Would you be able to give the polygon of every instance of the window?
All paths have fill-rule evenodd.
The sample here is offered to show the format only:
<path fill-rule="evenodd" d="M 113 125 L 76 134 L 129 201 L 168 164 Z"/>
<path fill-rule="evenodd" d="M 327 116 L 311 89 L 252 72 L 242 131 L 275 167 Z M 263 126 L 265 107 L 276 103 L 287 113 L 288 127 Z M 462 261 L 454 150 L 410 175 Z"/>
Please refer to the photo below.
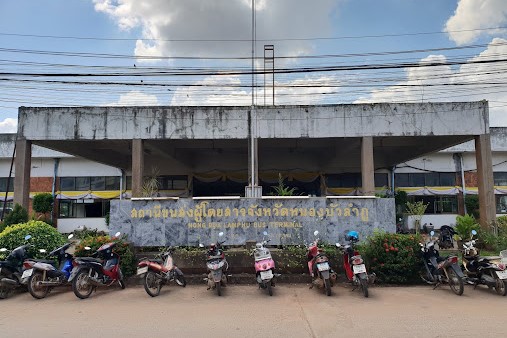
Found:
<path fill-rule="evenodd" d="M 333 188 L 342 188 L 340 187 L 348 188 L 361 187 L 361 173 L 344 173 L 342 174 L 331 174 L 326 176 L 326 183 L 328 187 Z"/>
<path fill-rule="evenodd" d="M 409 182 L 410 186 L 415 187 L 421 187 L 425 186 L 425 174 L 423 173 L 412 173 L 410 174 L 409 175 Z"/>
<path fill-rule="evenodd" d="M 454 173 L 439 173 L 440 181 L 440 186 L 455 186 L 456 184 L 456 174 Z"/>
<path fill-rule="evenodd" d="M 412 202 L 422 201 L 428 205 L 425 214 L 457 214 L 458 210 L 457 196 L 410 196 L 409 199 Z"/>
<path fill-rule="evenodd" d="M 374 176 L 375 183 L 375 187 L 386 187 L 389 185 L 388 182 L 388 174 L 386 173 L 375 173 Z"/>
<path fill-rule="evenodd" d="M 76 191 L 86 191 L 90 190 L 90 177 L 76 177 Z"/>
<path fill-rule="evenodd" d="M 431 186 L 455 186 L 456 180 L 455 173 L 447 173 L 429 172 L 427 173 L 403 173 L 395 174 L 395 185 L 398 187 L 416 187 Z"/>
<path fill-rule="evenodd" d="M 409 187 L 409 174 L 407 173 L 401 173 L 399 174 L 395 174 L 395 186 L 400 187 Z"/>
<path fill-rule="evenodd" d="M 105 190 L 120 190 L 120 177 L 114 176 L 108 176 L 110 177 L 105 177 Z"/>
<path fill-rule="evenodd" d="M 91 190 L 96 191 L 106 190 L 105 189 L 105 177 L 90 177 L 90 184 Z"/>
<path fill-rule="evenodd" d="M 108 200 L 90 200 L 59 200 L 59 218 L 75 218 L 98 217 L 105 217 L 106 214 L 109 213 L 110 201 Z"/>
<path fill-rule="evenodd" d="M 495 172 L 493 173 L 494 181 L 494 185 L 497 186 L 507 186 L 507 172 Z"/>
<path fill-rule="evenodd" d="M 61 177 L 60 180 L 60 190 L 63 191 L 74 191 L 75 189 L 75 178 L 73 177 Z"/>
<path fill-rule="evenodd" d="M 95 176 L 91 177 L 60 177 L 60 191 L 87 191 L 91 190 L 93 191 L 116 190 L 120 190 L 120 177 L 116 176 Z"/>
<path fill-rule="evenodd" d="M 499 196 L 496 196 L 496 213 L 499 214 L 507 214 L 507 195 L 503 195 Z"/>
<path fill-rule="evenodd" d="M 6 192 L 7 188 L 8 177 L 3 177 L 5 178 L 0 178 L 0 192 Z M 14 180 L 11 176 L 11 178 L 9 182 L 9 192 L 13 192 L 14 190 Z"/>

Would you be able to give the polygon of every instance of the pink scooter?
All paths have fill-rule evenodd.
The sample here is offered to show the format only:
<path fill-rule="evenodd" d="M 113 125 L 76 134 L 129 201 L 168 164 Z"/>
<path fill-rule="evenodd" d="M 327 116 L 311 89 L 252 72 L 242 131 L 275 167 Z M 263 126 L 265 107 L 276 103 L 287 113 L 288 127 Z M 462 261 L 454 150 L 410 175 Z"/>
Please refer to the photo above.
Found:
<path fill-rule="evenodd" d="M 266 289 L 271 297 L 273 294 L 272 287 L 276 286 L 275 285 L 274 278 L 276 275 L 274 273 L 275 263 L 270 253 L 270 250 L 265 247 L 270 240 L 267 240 L 263 238 L 262 242 L 257 242 L 253 254 L 255 261 L 256 278 L 259 288 Z M 267 236 L 267 232 L 265 230 L 262 235 Z"/>

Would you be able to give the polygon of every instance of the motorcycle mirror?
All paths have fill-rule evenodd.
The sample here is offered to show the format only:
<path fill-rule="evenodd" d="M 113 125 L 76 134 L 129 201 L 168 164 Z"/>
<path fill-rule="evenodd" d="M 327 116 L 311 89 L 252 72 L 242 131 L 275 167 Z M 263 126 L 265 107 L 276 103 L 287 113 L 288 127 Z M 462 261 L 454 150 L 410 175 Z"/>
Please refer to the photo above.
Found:
<path fill-rule="evenodd" d="M 430 233 L 431 236 L 434 236 L 435 232 L 432 230 Z"/>
<path fill-rule="evenodd" d="M 320 231 L 315 230 L 317 231 L 314 231 L 314 236 L 318 236 L 319 232 Z"/>
<path fill-rule="evenodd" d="M 2 248 L 1 247 L 0 252 L 5 252 L 8 250 L 6 248 Z"/>
<path fill-rule="evenodd" d="M 205 246 L 201 243 L 199 243 L 199 247 L 202 248 Z"/>
<path fill-rule="evenodd" d="M 114 237 L 118 238 L 121 234 L 121 232 L 117 232 Z"/>
<path fill-rule="evenodd" d="M 225 234 L 222 232 L 221 232 L 217 235 L 220 237 L 221 237 Z"/>
<path fill-rule="evenodd" d="M 46 253 L 46 250 L 44 249 L 39 249 L 39 252 L 42 253 Z"/>
<path fill-rule="evenodd" d="M 472 233 L 471 231 L 472 235 L 477 235 L 477 231 L 474 229 L 473 231 L 472 229 Z"/>
<path fill-rule="evenodd" d="M 265 231 L 263 231 L 263 235 L 266 236 L 269 234 Z"/>
<path fill-rule="evenodd" d="M 30 240 L 28 239 L 32 238 L 32 236 L 28 234 L 29 235 L 27 235 L 23 238 L 26 240 Z"/>
<path fill-rule="evenodd" d="M 335 243 L 336 247 L 339 247 L 337 248 L 341 247 L 341 244 L 340 243 Z"/>
<path fill-rule="evenodd" d="M 87 246 L 83 248 L 88 251 L 92 249 L 91 248 Z"/>
<path fill-rule="evenodd" d="M 66 238 L 71 239 L 75 236 L 72 234 L 71 234 Z"/>

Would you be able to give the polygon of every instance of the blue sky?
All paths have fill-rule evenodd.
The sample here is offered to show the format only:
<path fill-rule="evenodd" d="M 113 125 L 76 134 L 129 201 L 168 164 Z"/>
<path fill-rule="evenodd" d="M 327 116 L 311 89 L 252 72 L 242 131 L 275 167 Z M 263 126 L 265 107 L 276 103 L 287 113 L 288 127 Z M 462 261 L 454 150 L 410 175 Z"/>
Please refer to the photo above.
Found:
<path fill-rule="evenodd" d="M 251 0 L 4 0 L 0 1 L 0 132 L 15 132 L 18 106 L 145 105 L 251 105 Z M 507 66 L 503 60 L 507 55 L 507 0 L 318 0 L 256 0 L 256 71 L 264 70 L 263 44 L 275 45 L 275 68 L 291 70 L 275 75 L 275 104 L 313 104 L 375 102 L 418 102 L 490 100 L 490 125 L 507 127 Z M 256 104 L 271 103 L 271 81 L 267 80 L 268 94 L 264 95 L 264 76 L 257 75 Z M 390 66 L 385 70 L 369 69 L 378 64 Z M 349 69 L 361 64 L 367 69 Z M 477 64 L 476 60 L 488 60 L 485 64 Z M 418 67 L 430 63 L 433 67 Z"/>

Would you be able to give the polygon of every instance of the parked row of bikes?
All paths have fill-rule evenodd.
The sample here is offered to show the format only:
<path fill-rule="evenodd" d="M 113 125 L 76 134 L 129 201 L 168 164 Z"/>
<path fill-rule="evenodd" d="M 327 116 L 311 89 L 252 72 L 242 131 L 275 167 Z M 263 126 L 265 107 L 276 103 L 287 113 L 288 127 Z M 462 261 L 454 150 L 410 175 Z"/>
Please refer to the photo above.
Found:
<path fill-rule="evenodd" d="M 124 276 L 120 267 L 120 256 L 114 251 L 116 240 L 121 235 L 118 231 L 110 242 L 102 245 L 89 257 L 74 257 L 68 251 L 72 244 L 73 234 L 68 236 L 68 243 L 48 253 L 46 259 L 30 259 L 27 254 L 30 243 L 31 235 L 25 236 L 25 244 L 14 249 L 9 253 L 5 261 L 0 261 L 0 298 L 6 298 L 15 288 L 26 287 L 32 296 L 37 299 L 45 298 L 54 287 L 71 285 L 75 295 L 82 299 L 88 298 L 98 286 L 110 286 L 118 284 L 123 290 L 125 286 Z M 462 244 L 462 265 L 458 265 L 458 257 L 454 255 L 441 257 L 435 246 L 437 241 L 432 230 L 426 243 L 420 243 L 424 268 L 420 275 L 424 281 L 437 287 L 442 284 L 448 284 L 453 292 L 459 296 L 463 293 L 465 282 L 474 285 L 486 285 L 504 297 L 507 293 L 507 272 L 506 268 L 507 250 L 502 251 L 499 256 L 480 256 L 474 237 L 478 234 L 473 230 L 469 241 Z M 187 284 L 184 274 L 173 262 L 172 248 L 168 248 L 152 259 L 143 258 L 138 262 L 137 274 L 143 281 L 145 291 L 152 297 L 158 296 L 163 286 L 173 281 L 183 288 Z M 343 267 L 348 281 L 366 297 L 370 294 L 367 287 L 375 281 L 375 274 L 368 274 L 362 257 L 355 247 L 360 235 L 355 231 L 349 231 L 345 237 L 346 243 L 335 245 L 343 253 Z M 328 257 L 319 247 L 319 231 L 314 231 L 315 239 L 307 248 L 308 271 L 312 278 L 311 288 L 316 286 L 324 291 L 326 295 L 331 296 L 331 287 L 336 283 L 337 275 L 330 265 Z M 229 265 L 226 259 L 223 244 L 225 243 L 224 234 L 220 232 L 218 241 L 207 248 L 205 260 L 208 273 L 205 279 L 209 290 L 215 290 L 219 296 L 228 282 Z M 275 272 L 275 262 L 268 247 L 269 240 L 268 233 L 264 231 L 262 240 L 257 242 L 252 252 L 254 260 L 255 276 L 258 286 L 272 296 L 276 278 L 281 276 Z M 7 252 L 7 248 L 1 248 L 0 252 Z M 42 248 L 40 253 L 47 253 Z"/>

